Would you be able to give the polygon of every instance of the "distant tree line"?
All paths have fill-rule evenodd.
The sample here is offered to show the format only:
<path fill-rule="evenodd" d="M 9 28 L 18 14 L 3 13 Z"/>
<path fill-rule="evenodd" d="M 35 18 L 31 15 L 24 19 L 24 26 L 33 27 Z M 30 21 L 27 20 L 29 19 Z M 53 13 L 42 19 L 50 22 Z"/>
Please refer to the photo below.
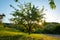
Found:
<path fill-rule="evenodd" d="M 48 23 L 46 21 L 46 26 L 45 24 L 44 28 L 41 28 L 41 27 L 35 30 L 35 32 L 33 29 L 32 33 L 36 33 L 41 34 L 39 33 L 50 34 L 60 34 L 60 23 L 50 23 L 52 22 Z M 25 29 L 21 27 L 13 24 L 5 23 L 4 22 L 5 27 L 13 28 L 19 30 L 23 32 L 26 32 L 26 30 L 23 30 Z M 36 25 L 35 25 L 36 27 L 38 26 Z M 11 25 L 12 25 L 12 26 L 11 27 Z M 39 26 L 40 26 L 40 25 L 39 24 Z"/>

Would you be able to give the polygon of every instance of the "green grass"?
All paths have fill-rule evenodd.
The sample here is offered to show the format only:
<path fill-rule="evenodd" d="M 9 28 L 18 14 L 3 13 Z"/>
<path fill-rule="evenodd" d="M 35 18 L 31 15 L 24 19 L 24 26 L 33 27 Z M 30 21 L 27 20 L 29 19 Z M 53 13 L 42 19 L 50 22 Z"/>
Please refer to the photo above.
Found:
<path fill-rule="evenodd" d="M 30 36 L 34 38 L 36 38 L 36 40 L 40 39 L 43 40 L 60 40 L 60 38 L 56 37 L 49 36 L 42 34 L 31 34 Z"/>
<path fill-rule="evenodd" d="M 5 27 L 7 28 L 1 27 L 0 28 L 0 36 L 12 36 L 16 35 L 25 34 L 23 33 L 18 30 L 11 28 L 9 28 Z"/>
<path fill-rule="evenodd" d="M 42 34 L 33 34 L 29 35 L 26 33 L 20 32 L 17 30 L 10 28 L 6 28 L 0 27 L 0 40 L 60 40 L 60 38 L 56 37 L 49 36 Z"/>

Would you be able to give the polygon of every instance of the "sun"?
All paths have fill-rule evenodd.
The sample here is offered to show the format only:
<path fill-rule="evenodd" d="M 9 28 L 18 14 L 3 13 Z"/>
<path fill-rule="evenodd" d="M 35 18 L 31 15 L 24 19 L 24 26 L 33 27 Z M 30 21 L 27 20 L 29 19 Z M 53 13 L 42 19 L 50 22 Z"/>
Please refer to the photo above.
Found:
<path fill-rule="evenodd" d="M 39 25 L 42 25 L 42 22 L 39 22 Z"/>

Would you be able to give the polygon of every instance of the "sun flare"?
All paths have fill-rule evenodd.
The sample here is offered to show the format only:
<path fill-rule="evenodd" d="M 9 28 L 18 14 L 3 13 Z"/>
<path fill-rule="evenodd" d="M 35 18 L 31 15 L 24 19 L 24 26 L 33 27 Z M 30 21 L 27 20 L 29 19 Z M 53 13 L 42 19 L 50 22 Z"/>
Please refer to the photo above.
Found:
<path fill-rule="evenodd" d="M 39 22 L 39 25 L 42 25 L 42 22 Z"/>

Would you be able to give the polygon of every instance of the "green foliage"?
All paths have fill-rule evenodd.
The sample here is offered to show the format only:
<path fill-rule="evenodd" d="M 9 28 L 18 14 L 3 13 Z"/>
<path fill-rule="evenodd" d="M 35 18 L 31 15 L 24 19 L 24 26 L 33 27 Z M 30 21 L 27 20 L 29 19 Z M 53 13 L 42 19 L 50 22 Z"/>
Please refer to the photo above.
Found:
<path fill-rule="evenodd" d="M 55 29 L 54 30 L 55 35 L 56 34 L 60 34 L 60 24 L 56 25 Z"/>
<path fill-rule="evenodd" d="M 0 25 L 2 24 L 2 21 L 5 16 L 5 14 L 1 14 L 3 15 L 0 14 Z"/>
<path fill-rule="evenodd" d="M 45 27 L 43 32 L 45 33 L 52 34 L 60 34 L 60 30 L 59 27 L 60 29 L 60 24 L 58 23 L 52 23 L 45 25 Z"/>
<path fill-rule="evenodd" d="M 60 34 L 60 23 L 51 22 L 50 24 L 50 22 L 46 22 L 46 24 L 45 24 L 43 29 L 41 28 L 38 29 L 34 32 L 32 33 L 38 33 L 41 34 L 39 33 L 50 34 Z"/>
<path fill-rule="evenodd" d="M 56 26 L 53 24 L 49 24 L 45 26 L 44 31 L 46 33 L 52 34 L 51 33 L 53 34 L 53 30 L 54 30 Z"/>
<path fill-rule="evenodd" d="M 18 0 L 13 0 L 16 2 L 18 2 Z"/>
<path fill-rule="evenodd" d="M 55 9 L 56 7 L 55 2 L 54 4 L 54 0 L 49 0 L 49 4 L 52 9 Z"/>
<path fill-rule="evenodd" d="M 12 14 L 14 17 L 14 18 L 9 19 L 15 23 L 16 24 L 21 26 L 19 27 L 23 27 L 23 28 L 28 30 L 28 31 L 30 35 L 31 30 L 36 28 L 38 26 L 32 26 L 36 24 L 38 24 L 41 20 L 42 22 L 42 20 L 44 17 L 43 18 L 44 14 L 43 13 L 44 9 L 43 7 L 40 11 L 36 6 L 35 8 L 35 5 L 30 4 L 32 3 L 28 3 L 26 4 L 17 6 L 21 9 L 19 9 L 14 11 Z M 13 7 L 10 5 L 13 9 L 15 7 Z M 22 7 L 21 8 L 21 6 L 22 6 Z"/>

